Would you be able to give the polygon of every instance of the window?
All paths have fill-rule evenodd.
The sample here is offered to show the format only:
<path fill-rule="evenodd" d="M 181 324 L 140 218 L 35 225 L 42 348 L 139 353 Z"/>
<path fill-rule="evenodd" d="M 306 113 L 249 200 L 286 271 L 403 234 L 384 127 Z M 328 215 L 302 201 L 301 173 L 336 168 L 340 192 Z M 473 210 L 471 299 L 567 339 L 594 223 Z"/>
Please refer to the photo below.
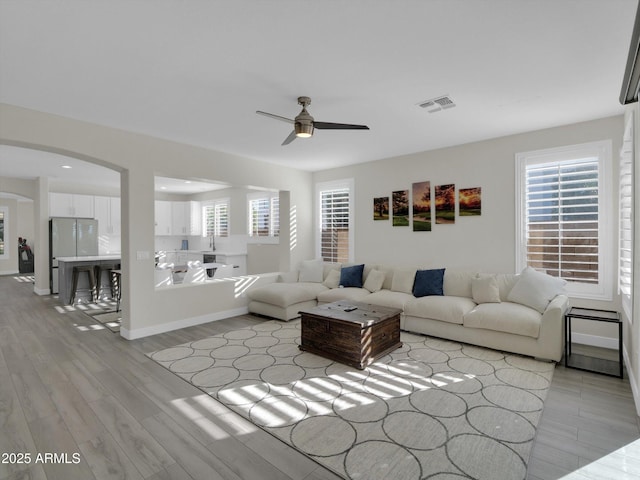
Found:
<path fill-rule="evenodd" d="M 212 237 L 212 236 L 223 237 L 227 237 L 229 234 L 229 199 L 220 199 L 209 203 L 203 204 L 203 236 Z"/>
<path fill-rule="evenodd" d="M 6 243 L 5 241 L 8 237 L 8 207 L 0 207 L 0 259 L 5 259 L 9 258 L 9 253 L 6 247 Z"/>
<path fill-rule="evenodd" d="M 619 178 L 619 253 L 618 276 L 618 289 L 622 299 L 622 305 L 629 319 L 632 319 L 631 306 L 633 269 L 633 151 L 634 120 L 632 114 L 627 118 L 622 147 L 620 153 Z"/>
<path fill-rule="evenodd" d="M 519 269 L 529 266 L 567 281 L 567 291 L 571 296 L 604 300 L 611 300 L 611 218 L 609 195 L 610 188 L 611 142 L 605 141 L 546 150 L 517 154 L 517 193 L 519 205 L 517 212 L 517 265 Z"/>
<path fill-rule="evenodd" d="M 248 231 L 250 237 L 279 237 L 279 193 L 267 193 L 261 192 L 248 195 Z"/>
<path fill-rule="evenodd" d="M 351 211 L 351 197 L 353 190 L 353 180 L 348 180 L 339 182 L 318 184 L 317 189 L 318 212 L 317 251 L 318 257 L 329 262 L 344 262 L 353 261 L 353 217 Z"/>

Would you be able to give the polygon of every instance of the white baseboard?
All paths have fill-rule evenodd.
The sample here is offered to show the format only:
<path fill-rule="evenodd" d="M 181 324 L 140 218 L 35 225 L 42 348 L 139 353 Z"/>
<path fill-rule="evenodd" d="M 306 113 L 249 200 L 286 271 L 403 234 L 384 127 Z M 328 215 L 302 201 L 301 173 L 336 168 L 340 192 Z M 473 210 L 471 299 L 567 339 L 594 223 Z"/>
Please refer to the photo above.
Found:
<path fill-rule="evenodd" d="M 631 364 L 629 356 L 626 348 L 623 348 L 623 358 L 627 373 L 627 377 L 629 381 L 636 410 L 636 414 L 640 417 L 640 392 L 638 389 L 638 385 L 636 382 L 635 375 L 633 371 L 630 367 Z"/>
<path fill-rule="evenodd" d="M 159 325 L 130 330 L 121 327 L 120 332 L 121 336 L 128 340 L 132 340 L 180 329 L 202 324 L 223 319 L 246 314 L 248 313 L 248 307 L 240 307 L 240 308 L 184 319 L 170 322 Z"/>
<path fill-rule="evenodd" d="M 7 270 L 3 271 L 0 271 L 0 275 L 14 275 L 20 273 L 16 270 Z"/>
<path fill-rule="evenodd" d="M 619 343 L 617 338 L 606 337 L 577 333 L 572 333 L 571 337 L 573 343 L 586 345 L 604 348 L 617 350 Z"/>
<path fill-rule="evenodd" d="M 38 295 L 48 295 L 51 293 L 49 288 L 43 289 L 39 289 L 35 287 L 34 288 L 34 293 L 36 293 Z"/>

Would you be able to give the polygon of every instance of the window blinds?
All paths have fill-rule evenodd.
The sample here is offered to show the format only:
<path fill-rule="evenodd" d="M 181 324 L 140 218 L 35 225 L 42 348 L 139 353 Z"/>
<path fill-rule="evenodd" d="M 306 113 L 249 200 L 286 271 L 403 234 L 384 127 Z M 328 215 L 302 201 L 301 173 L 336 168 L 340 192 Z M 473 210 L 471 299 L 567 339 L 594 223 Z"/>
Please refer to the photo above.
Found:
<path fill-rule="evenodd" d="M 349 188 L 338 188 L 330 190 L 324 190 L 320 192 L 321 210 L 320 208 L 321 222 L 321 236 L 320 243 L 321 257 L 324 261 L 333 262 L 347 262 L 349 257 L 349 227 L 350 223 L 349 212 Z"/>
<path fill-rule="evenodd" d="M 550 275 L 584 283 L 599 283 L 599 166 L 597 157 L 571 161 L 526 165 L 526 250 L 527 264 L 534 268 L 546 271 Z"/>
<path fill-rule="evenodd" d="M 619 291 L 623 296 L 623 301 L 630 301 L 633 270 L 633 142 L 632 137 L 633 133 L 633 121 L 630 120 L 625 130 L 625 134 L 620 154 L 619 177 L 619 273 L 618 277 L 619 285 Z"/>
<path fill-rule="evenodd" d="M 205 227 L 204 232 L 204 236 L 209 236 L 228 237 L 228 231 L 229 216 L 228 207 L 228 202 L 226 200 L 203 206 L 204 223 Z"/>

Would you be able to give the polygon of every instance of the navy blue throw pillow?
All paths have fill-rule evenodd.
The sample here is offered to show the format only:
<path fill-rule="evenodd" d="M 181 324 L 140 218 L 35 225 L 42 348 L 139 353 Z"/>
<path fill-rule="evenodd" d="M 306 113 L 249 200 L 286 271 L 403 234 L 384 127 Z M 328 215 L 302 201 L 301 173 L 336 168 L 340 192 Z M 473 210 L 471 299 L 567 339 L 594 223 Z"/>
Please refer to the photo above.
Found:
<path fill-rule="evenodd" d="M 443 281 L 445 269 L 441 269 L 419 270 L 416 273 L 413 289 L 413 295 L 416 297 L 435 295 L 443 296 Z"/>
<path fill-rule="evenodd" d="M 341 267 L 340 281 L 339 285 L 342 287 L 355 287 L 362 288 L 363 284 L 363 276 L 364 264 L 357 265 L 346 267 Z"/>

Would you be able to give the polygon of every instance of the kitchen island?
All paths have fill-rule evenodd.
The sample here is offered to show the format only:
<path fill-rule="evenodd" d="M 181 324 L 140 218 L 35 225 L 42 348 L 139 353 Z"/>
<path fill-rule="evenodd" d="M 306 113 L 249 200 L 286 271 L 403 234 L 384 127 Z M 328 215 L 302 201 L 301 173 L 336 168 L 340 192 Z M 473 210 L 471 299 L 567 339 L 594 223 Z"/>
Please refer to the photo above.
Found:
<path fill-rule="evenodd" d="M 121 261 L 121 255 L 100 255 L 96 256 L 58 257 L 59 298 L 62 304 L 69 306 L 72 287 L 73 271 L 73 267 L 78 266 L 86 266 L 109 265 L 119 264 Z M 89 302 L 91 298 L 89 282 L 87 276 L 83 274 L 79 277 L 76 300 L 81 299 L 84 301 Z M 96 280 L 99 286 L 99 279 Z"/>

